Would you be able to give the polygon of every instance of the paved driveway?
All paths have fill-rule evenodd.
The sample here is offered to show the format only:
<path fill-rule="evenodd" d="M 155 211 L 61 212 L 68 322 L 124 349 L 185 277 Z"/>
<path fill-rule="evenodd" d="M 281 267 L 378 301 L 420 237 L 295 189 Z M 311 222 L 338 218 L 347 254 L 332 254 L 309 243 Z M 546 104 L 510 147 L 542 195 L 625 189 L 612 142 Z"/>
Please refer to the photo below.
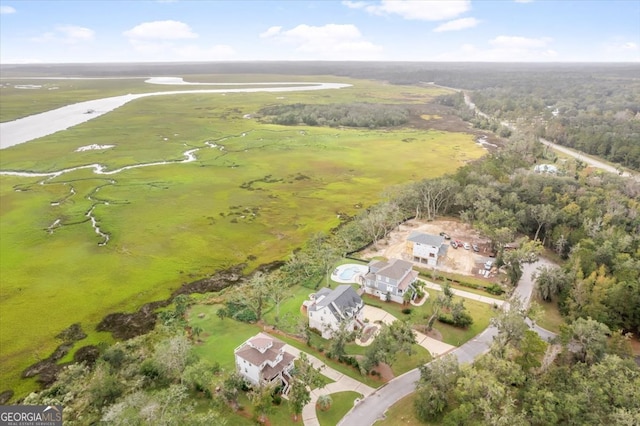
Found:
<path fill-rule="evenodd" d="M 416 383 L 420 376 L 418 369 L 414 369 L 392 380 L 358 403 L 337 425 L 342 426 L 371 426 L 379 419 L 384 418 L 384 412 L 401 399 L 415 391 Z M 471 363 L 478 356 L 488 351 L 491 344 L 498 331 L 495 327 L 490 326 L 473 339 L 469 341 L 452 351 L 451 355 L 455 356 L 460 364 Z M 533 287 L 529 285 L 532 280 L 531 273 L 547 262 L 542 260 L 526 267 L 520 283 L 525 284 L 517 296 L 528 302 Z M 552 333 L 538 327 L 533 327 L 534 331 L 538 332 L 543 339 L 553 337 Z"/>
<path fill-rule="evenodd" d="M 455 349 L 455 346 L 450 345 L 432 338 L 420 332 L 414 331 L 417 343 L 418 344 L 428 350 L 433 357 L 438 357 Z M 364 305 L 363 312 L 364 318 L 369 320 L 372 323 L 378 321 L 388 324 L 390 324 L 397 319 L 394 316 L 379 308 L 368 305 Z"/>
<path fill-rule="evenodd" d="M 353 391 L 361 394 L 365 397 L 374 392 L 374 388 L 369 386 L 341 373 L 325 364 L 313 355 L 306 354 L 311 364 L 316 368 L 320 368 L 320 373 L 335 381 L 320 389 L 314 389 L 311 393 L 311 401 L 303 407 L 302 415 L 302 419 L 305 426 L 319 426 L 319 422 L 317 418 L 315 406 L 319 396 L 329 394 L 346 391 Z M 284 350 L 299 358 L 301 351 L 294 347 L 287 344 Z"/>

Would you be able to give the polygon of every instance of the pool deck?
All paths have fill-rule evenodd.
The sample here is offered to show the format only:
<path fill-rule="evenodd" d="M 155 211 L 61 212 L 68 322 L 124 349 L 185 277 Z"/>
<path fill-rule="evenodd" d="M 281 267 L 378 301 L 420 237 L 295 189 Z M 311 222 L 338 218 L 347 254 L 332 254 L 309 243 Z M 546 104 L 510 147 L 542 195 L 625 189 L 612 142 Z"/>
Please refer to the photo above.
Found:
<path fill-rule="evenodd" d="M 352 264 L 345 264 L 337 267 L 333 272 L 331 276 L 331 279 L 336 282 L 345 284 L 350 283 L 354 283 L 359 284 L 360 282 L 358 278 L 362 276 L 367 272 L 368 268 L 366 265 Z M 355 272 L 349 279 L 341 278 L 341 274 L 346 270 L 351 268 L 356 269 L 360 272 Z"/>

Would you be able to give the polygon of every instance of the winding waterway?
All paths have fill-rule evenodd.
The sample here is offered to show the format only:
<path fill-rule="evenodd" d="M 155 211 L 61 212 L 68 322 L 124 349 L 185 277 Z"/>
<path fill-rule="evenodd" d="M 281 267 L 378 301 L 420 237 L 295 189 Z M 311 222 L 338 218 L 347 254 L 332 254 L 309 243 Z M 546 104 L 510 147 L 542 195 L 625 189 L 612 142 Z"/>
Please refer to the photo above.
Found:
<path fill-rule="evenodd" d="M 196 90 L 156 92 L 140 94 L 131 94 L 82 102 L 0 124 L 0 149 L 20 144 L 67 129 L 105 114 L 131 101 L 144 97 L 151 96 L 202 93 L 285 92 L 349 88 L 350 85 L 337 83 L 277 82 L 253 83 L 207 83 L 185 82 L 181 77 L 155 77 L 147 79 L 146 83 L 163 85 L 252 86 L 297 85 L 296 86 L 276 87 Z M 188 163 L 196 160 L 196 152 L 203 148 L 192 148 L 183 152 L 183 159 L 135 164 L 107 171 L 105 166 L 97 163 L 84 165 L 51 172 L 37 172 L 0 170 L 0 175 L 24 177 L 44 177 L 39 183 L 44 186 L 49 181 L 62 175 L 79 170 L 90 169 L 97 175 L 113 175 L 123 171 L 137 168 L 180 163 Z M 85 215 L 90 222 L 95 233 L 101 237 L 100 247 L 106 245 L 109 240 L 109 233 L 102 230 L 94 214 L 97 205 L 108 205 L 108 202 L 94 199 L 89 194 L 86 198 L 93 203 Z M 56 228 L 65 225 L 59 217 L 46 229 L 51 235 Z M 224 151 L 225 147 L 214 142 L 204 142 L 208 147 Z M 89 145 L 78 149 L 109 149 L 112 145 L 100 146 Z M 76 194 L 72 186 L 70 197 Z M 101 188 L 96 188 L 94 194 Z"/>
<path fill-rule="evenodd" d="M 123 95 L 76 103 L 46 112 L 33 115 L 8 122 L 0 123 L 0 149 L 3 149 L 62 131 L 105 114 L 131 101 L 145 97 L 153 96 L 195 94 L 278 92 L 290 92 L 341 89 L 352 85 L 337 83 L 300 82 L 270 82 L 248 83 L 206 83 L 186 82 L 180 77 L 156 77 L 147 79 L 145 83 L 166 85 L 243 86 L 267 86 L 296 84 L 296 86 L 278 87 L 256 87 L 213 89 L 205 89 L 170 91 Z"/>

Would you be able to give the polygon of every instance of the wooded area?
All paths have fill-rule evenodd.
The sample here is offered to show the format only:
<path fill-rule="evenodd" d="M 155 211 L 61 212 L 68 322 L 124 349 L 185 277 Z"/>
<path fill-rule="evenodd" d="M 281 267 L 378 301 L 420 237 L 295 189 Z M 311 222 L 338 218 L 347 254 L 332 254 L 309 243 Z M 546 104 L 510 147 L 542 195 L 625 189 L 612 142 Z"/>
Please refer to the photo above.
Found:
<path fill-rule="evenodd" d="M 275 124 L 286 125 L 293 125 L 324 126 L 335 127 L 340 126 L 373 128 L 398 126 L 404 124 L 408 121 L 408 111 L 401 107 L 389 105 L 364 103 L 353 103 L 351 104 L 313 105 L 303 104 L 279 105 L 262 108 L 259 112 L 265 120 Z"/>

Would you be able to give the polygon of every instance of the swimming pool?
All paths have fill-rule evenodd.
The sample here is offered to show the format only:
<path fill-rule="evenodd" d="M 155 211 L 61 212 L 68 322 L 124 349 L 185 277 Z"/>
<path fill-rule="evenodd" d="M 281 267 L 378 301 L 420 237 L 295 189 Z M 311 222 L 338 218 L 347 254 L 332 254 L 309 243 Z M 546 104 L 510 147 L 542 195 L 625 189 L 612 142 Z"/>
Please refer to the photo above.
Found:
<path fill-rule="evenodd" d="M 345 281 L 353 281 L 355 276 L 358 274 L 363 274 L 367 272 L 367 267 L 363 265 L 349 264 L 339 266 L 337 269 L 337 273 L 336 274 L 339 279 Z"/>

